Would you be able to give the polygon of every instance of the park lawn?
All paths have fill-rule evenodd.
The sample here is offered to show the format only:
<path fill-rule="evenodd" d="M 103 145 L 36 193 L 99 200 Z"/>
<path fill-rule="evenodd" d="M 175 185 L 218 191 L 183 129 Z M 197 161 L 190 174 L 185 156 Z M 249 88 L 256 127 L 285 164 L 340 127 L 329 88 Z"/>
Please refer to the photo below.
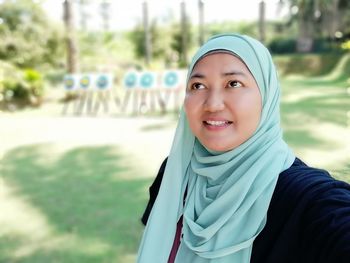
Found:
<path fill-rule="evenodd" d="M 281 107 L 282 125 L 284 132 L 284 138 L 293 149 L 299 157 L 304 158 L 307 163 L 313 166 L 327 169 L 335 177 L 350 182 L 350 156 L 349 152 L 350 148 L 349 114 L 350 110 L 350 84 L 346 79 L 341 78 L 336 81 L 329 80 L 321 78 L 299 78 L 282 80 L 282 90 L 283 94 Z"/>
<path fill-rule="evenodd" d="M 140 173 L 140 169 L 126 164 L 129 157 L 114 147 L 107 146 L 78 148 L 67 152 L 57 160 L 53 161 L 45 155 L 50 145 L 35 145 L 12 150 L 4 156 L 3 178 L 5 183 L 5 193 L 2 193 L 2 213 L 7 213 L 7 220 L 2 217 L 0 233 L 0 262 L 8 263 L 13 262 L 70 262 L 83 263 L 110 262 L 133 262 L 133 258 L 128 258 L 128 254 L 134 254 L 143 228 L 140 223 L 140 217 L 146 202 L 146 192 L 151 180 L 146 178 L 142 178 L 135 176 Z M 24 201 L 32 206 L 23 205 Z"/>
<path fill-rule="evenodd" d="M 38 144 L 39 145 L 20 146 L 5 153 L 1 172 L 3 189 L 0 193 L 1 200 L 0 231 L 0 262 L 24 262 L 28 263 L 53 262 L 82 263 L 116 262 L 125 263 L 134 262 L 143 227 L 139 222 L 148 197 L 147 189 L 152 181 L 153 171 L 129 161 L 132 156 L 116 146 L 95 146 L 74 148 L 55 158 L 47 154 L 47 150 L 52 145 Z M 346 92 L 346 81 L 319 81 L 315 79 L 291 79 L 282 81 L 282 90 L 283 94 L 281 110 L 285 139 L 302 159 L 306 157 L 307 163 L 314 163 L 331 171 L 334 176 L 350 182 L 350 158 L 345 153 L 347 125 L 347 113 L 350 105 L 350 97 Z M 147 176 L 139 177 L 141 171 Z"/>

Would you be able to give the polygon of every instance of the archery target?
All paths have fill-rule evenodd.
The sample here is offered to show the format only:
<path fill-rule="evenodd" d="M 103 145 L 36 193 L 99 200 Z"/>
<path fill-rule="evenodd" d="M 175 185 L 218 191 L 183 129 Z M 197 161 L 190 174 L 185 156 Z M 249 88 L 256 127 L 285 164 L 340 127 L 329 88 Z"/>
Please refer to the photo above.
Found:
<path fill-rule="evenodd" d="M 73 74 L 68 74 L 70 75 L 65 75 L 63 80 L 65 89 L 68 91 L 70 91 L 74 90 L 78 88 L 78 80 L 77 76 Z"/>
<path fill-rule="evenodd" d="M 162 87 L 169 88 L 175 88 L 182 84 L 183 82 L 183 78 L 182 73 L 176 70 L 167 70 L 169 71 L 165 71 L 162 75 Z"/>
<path fill-rule="evenodd" d="M 95 88 L 99 90 L 107 90 L 111 88 L 113 83 L 113 76 L 110 74 L 96 74 L 95 79 Z"/>
<path fill-rule="evenodd" d="M 157 86 L 157 77 L 156 73 L 147 71 L 145 72 L 143 72 L 140 76 L 139 84 L 141 88 L 147 89 L 154 88 Z"/>
<path fill-rule="evenodd" d="M 124 76 L 124 81 L 123 81 L 125 89 L 126 88 L 134 88 L 138 87 L 139 73 L 135 71 L 128 71 Z"/>
<path fill-rule="evenodd" d="M 92 76 L 89 74 L 84 74 L 86 75 L 81 75 L 79 79 L 79 84 L 80 88 L 86 90 L 90 88 L 92 81 L 91 82 Z"/>

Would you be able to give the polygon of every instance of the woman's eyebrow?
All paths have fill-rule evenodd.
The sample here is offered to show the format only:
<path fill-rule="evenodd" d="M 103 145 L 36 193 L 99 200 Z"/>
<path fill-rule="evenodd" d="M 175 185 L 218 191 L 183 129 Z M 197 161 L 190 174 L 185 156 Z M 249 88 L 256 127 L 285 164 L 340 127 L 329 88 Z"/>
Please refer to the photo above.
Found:
<path fill-rule="evenodd" d="M 230 72 L 226 72 L 222 73 L 222 76 L 227 76 L 236 75 L 240 75 L 244 77 L 246 77 L 246 74 L 244 72 L 240 71 L 228 71 Z"/>
<path fill-rule="evenodd" d="M 229 71 L 227 72 L 221 73 L 222 76 L 227 77 L 225 76 L 239 75 L 244 77 L 248 77 L 247 76 L 244 72 L 240 71 Z M 197 78 L 198 78 L 202 79 L 206 77 L 204 74 L 200 73 L 195 73 L 190 76 L 190 79 Z"/>
<path fill-rule="evenodd" d="M 190 78 L 190 79 L 195 78 L 203 78 L 201 79 L 205 78 L 205 75 L 200 73 L 195 73 L 191 75 Z"/>

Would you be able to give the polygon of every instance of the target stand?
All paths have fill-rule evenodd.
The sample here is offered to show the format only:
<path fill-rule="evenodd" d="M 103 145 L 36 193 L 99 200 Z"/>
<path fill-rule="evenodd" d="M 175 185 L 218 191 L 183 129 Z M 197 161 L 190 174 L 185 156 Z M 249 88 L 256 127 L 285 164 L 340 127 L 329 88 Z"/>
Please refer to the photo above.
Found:
<path fill-rule="evenodd" d="M 170 104 L 171 96 L 173 100 L 173 106 L 176 111 L 179 111 L 181 104 L 181 95 L 183 90 L 184 92 L 185 75 L 185 71 L 177 70 L 167 70 L 163 72 L 161 80 L 161 86 L 163 90 L 163 95 L 160 99 L 164 105 L 164 113 L 166 112 Z"/>
<path fill-rule="evenodd" d="M 78 90 L 79 88 L 79 84 L 78 86 L 79 79 L 77 75 L 72 74 L 68 74 L 64 76 L 63 83 L 66 94 L 67 101 L 65 101 L 62 110 L 62 115 L 66 115 L 68 111 L 70 104 L 73 108 L 73 112 L 75 112 L 78 104 L 79 98 Z"/>
<path fill-rule="evenodd" d="M 148 112 L 154 112 L 156 107 L 155 102 L 155 89 L 157 86 L 157 74 L 154 72 L 148 71 L 144 71 L 140 76 L 140 97 L 140 102 L 138 110 L 138 113 L 144 114 Z M 148 96 L 148 101 L 147 99 Z"/>
<path fill-rule="evenodd" d="M 123 100 L 121 104 L 121 112 L 125 113 L 131 100 L 133 102 L 132 107 L 132 112 L 135 113 L 138 111 L 138 95 L 136 91 L 139 89 L 139 72 L 132 70 L 133 71 L 128 71 L 124 76 L 123 82 L 123 86 L 126 91 L 125 90 L 125 95 Z"/>
<path fill-rule="evenodd" d="M 101 103 L 102 104 L 104 111 L 105 114 L 109 112 L 109 108 L 108 104 L 112 96 L 111 91 L 112 91 L 113 83 L 113 77 L 111 74 L 107 74 L 101 73 L 103 74 L 98 74 L 95 76 L 94 83 L 94 89 L 96 92 L 96 101 L 93 110 L 93 114 L 97 114 L 100 108 Z"/>

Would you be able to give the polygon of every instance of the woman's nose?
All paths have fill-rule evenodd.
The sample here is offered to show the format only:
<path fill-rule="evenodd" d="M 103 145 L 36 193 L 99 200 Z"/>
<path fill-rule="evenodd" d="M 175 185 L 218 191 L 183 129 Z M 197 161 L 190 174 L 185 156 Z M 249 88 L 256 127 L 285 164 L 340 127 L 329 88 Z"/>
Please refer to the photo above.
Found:
<path fill-rule="evenodd" d="M 213 112 L 222 111 L 224 108 L 225 107 L 224 96 L 223 92 L 219 90 L 212 90 L 208 92 L 204 105 L 205 112 L 206 111 Z"/>

